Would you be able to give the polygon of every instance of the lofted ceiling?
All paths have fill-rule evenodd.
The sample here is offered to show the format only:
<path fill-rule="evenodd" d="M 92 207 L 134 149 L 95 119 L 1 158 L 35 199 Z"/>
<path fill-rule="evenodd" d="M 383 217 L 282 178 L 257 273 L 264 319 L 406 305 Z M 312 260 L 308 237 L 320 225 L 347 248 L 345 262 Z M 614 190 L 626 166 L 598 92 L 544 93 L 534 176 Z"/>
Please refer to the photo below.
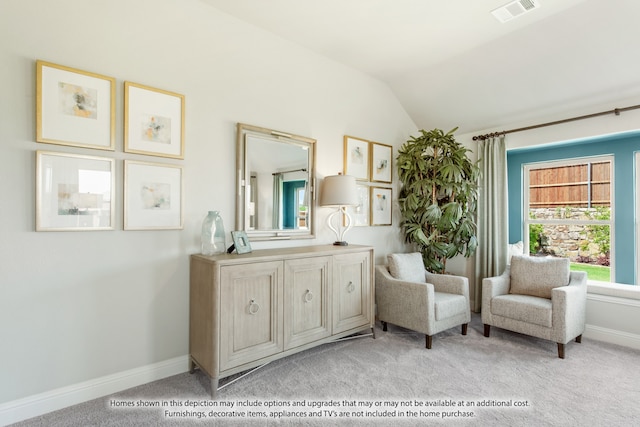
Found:
<path fill-rule="evenodd" d="M 564 118 L 568 113 L 586 114 L 604 106 L 608 108 L 627 107 L 619 103 L 640 99 L 640 58 L 637 47 L 640 36 L 640 2 L 633 0 L 536 0 L 540 7 L 502 24 L 490 12 L 511 0 L 201 0 L 206 3 L 233 16 L 376 78 L 386 83 L 419 128 L 459 128 L 459 134 L 488 129 L 498 130 L 513 123 L 533 123 L 550 118 Z"/>

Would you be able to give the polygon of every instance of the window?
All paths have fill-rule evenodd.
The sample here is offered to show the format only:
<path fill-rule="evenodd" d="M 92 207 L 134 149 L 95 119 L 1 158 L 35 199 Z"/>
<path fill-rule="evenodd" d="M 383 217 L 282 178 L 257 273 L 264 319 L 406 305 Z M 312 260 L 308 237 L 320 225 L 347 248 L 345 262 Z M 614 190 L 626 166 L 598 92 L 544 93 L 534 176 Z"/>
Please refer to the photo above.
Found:
<path fill-rule="evenodd" d="M 612 241 L 614 235 L 613 208 L 613 156 L 600 156 L 524 164 L 523 189 L 524 212 L 523 219 L 523 234 L 525 247 L 531 255 L 554 256 L 570 258 L 572 270 L 586 271 L 590 280 L 594 281 L 611 282 L 615 276 L 613 272 L 614 248 Z"/>
<path fill-rule="evenodd" d="M 525 167 L 544 168 L 561 165 L 594 162 L 600 159 L 611 159 L 611 205 L 609 229 L 610 235 L 610 282 L 619 284 L 640 285 L 640 279 L 636 280 L 640 270 L 638 253 L 640 248 L 636 246 L 636 217 L 640 212 L 635 209 L 640 192 L 636 186 L 636 167 L 640 172 L 640 165 L 636 165 L 636 153 L 640 151 L 640 130 L 630 132 L 600 136 L 584 139 L 511 149 L 507 151 L 507 164 L 509 207 L 509 242 L 513 243 L 528 238 L 530 220 L 529 215 L 529 202 L 524 200 L 528 195 L 529 185 L 524 183 L 525 175 Z M 607 225 L 591 222 L 591 225 Z"/>

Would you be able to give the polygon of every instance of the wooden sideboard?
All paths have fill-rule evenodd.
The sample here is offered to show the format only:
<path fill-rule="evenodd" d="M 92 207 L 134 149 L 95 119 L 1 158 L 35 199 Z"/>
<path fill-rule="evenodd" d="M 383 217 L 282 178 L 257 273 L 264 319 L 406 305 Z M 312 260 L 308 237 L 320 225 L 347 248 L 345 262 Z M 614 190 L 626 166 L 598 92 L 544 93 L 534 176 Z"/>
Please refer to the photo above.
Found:
<path fill-rule="evenodd" d="M 355 245 L 343 246 L 325 245 L 277 249 L 257 250 L 247 254 L 192 255 L 190 261 L 190 369 L 192 373 L 197 366 L 211 378 L 211 394 L 214 399 L 220 379 L 260 366 L 277 359 L 366 330 L 373 336 L 374 318 L 373 247 Z"/>

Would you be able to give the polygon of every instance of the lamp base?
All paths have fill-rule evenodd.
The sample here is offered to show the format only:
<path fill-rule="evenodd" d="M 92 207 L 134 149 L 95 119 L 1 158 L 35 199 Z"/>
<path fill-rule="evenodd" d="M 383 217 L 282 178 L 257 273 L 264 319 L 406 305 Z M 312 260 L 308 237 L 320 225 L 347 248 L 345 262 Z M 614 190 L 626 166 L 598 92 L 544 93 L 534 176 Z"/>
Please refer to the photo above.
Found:
<path fill-rule="evenodd" d="M 333 245 L 338 246 L 347 246 L 348 244 L 348 242 L 344 241 L 335 241 L 333 244 Z"/>

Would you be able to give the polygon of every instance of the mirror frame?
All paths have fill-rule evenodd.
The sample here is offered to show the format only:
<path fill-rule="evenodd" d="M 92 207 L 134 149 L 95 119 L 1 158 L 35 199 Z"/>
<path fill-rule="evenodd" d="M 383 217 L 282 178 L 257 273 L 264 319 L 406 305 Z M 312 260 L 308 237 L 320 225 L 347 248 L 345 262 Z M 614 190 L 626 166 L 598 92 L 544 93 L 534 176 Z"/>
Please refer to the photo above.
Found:
<path fill-rule="evenodd" d="M 315 176 L 316 140 L 311 138 L 242 123 L 237 123 L 236 138 L 236 213 L 235 224 L 236 230 L 245 231 L 251 241 L 301 239 L 315 238 L 315 222 L 316 181 Z M 245 219 L 248 203 L 248 195 L 246 191 L 246 185 L 249 181 L 251 171 L 247 169 L 246 135 L 262 136 L 266 139 L 302 146 L 308 148 L 309 204 L 309 227 L 303 230 L 281 229 L 250 230 L 246 228 Z"/>

